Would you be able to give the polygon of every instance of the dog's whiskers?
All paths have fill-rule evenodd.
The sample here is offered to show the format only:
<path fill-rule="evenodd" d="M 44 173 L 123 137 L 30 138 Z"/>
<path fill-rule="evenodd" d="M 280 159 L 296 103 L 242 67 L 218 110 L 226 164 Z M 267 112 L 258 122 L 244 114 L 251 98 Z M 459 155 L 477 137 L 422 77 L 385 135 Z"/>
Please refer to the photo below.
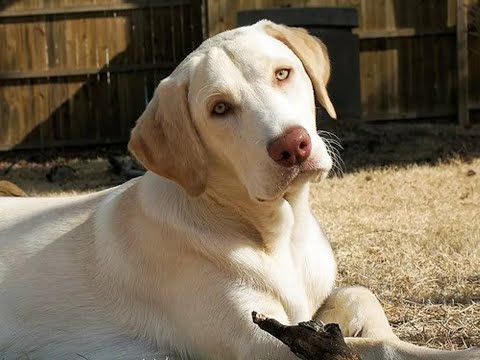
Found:
<path fill-rule="evenodd" d="M 343 149 L 343 148 L 341 145 L 341 141 L 339 137 L 335 134 L 331 132 L 323 130 L 317 130 L 317 134 L 323 138 L 324 140 L 333 141 L 340 147 Z"/>
<path fill-rule="evenodd" d="M 342 177 L 344 173 L 344 168 L 345 166 L 341 156 L 340 152 L 343 148 L 338 137 L 334 134 L 330 132 L 322 130 L 317 131 L 319 136 L 323 139 L 326 149 L 332 160 L 332 171 L 333 175 L 338 177 Z"/>

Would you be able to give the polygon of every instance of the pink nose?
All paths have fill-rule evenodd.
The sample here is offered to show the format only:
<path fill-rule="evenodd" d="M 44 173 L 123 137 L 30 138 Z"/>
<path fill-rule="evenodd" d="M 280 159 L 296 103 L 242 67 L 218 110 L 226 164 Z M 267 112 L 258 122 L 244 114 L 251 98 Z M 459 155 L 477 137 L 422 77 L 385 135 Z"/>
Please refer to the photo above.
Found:
<path fill-rule="evenodd" d="M 267 147 L 268 154 L 277 163 L 285 167 L 290 167 L 303 162 L 310 156 L 311 150 L 311 140 L 309 135 L 303 127 L 293 127 L 284 132 L 283 134 L 271 142 Z"/>

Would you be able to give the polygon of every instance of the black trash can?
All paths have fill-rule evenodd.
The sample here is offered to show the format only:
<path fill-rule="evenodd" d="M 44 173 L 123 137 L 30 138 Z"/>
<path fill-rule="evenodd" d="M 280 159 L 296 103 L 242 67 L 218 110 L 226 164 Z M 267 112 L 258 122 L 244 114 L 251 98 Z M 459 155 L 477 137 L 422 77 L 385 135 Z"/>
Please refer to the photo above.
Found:
<path fill-rule="evenodd" d="M 358 25 L 358 17 L 356 9 L 352 8 L 278 8 L 276 9 L 267 9 L 240 11 L 237 15 L 237 26 L 250 25 L 265 18 L 279 24 L 306 28 L 311 34 L 320 38 L 327 46 L 331 62 L 331 75 L 328 90 L 339 119 L 346 120 L 361 119 L 360 81 L 359 58 L 359 44 L 358 37 L 350 31 Z M 327 112 L 321 111 L 321 117 L 328 117 Z"/>

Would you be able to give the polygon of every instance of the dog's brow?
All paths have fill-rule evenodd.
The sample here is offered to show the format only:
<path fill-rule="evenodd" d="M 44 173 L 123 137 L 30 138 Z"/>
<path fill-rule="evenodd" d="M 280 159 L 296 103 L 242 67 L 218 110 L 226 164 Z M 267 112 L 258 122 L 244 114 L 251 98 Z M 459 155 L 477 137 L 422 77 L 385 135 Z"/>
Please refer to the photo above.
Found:
<path fill-rule="evenodd" d="M 244 80 L 248 82 L 249 81 L 246 75 L 248 75 L 251 71 L 252 70 L 251 66 L 246 66 L 245 62 L 241 62 L 237 56 L 227 47 L 229 46 L 225 46 L 221 48 L 225 54 L 230 61 L 234 66 L 238 73 Z"/>
<path fill-rule="evenodd" d="M 199 99 L 203 98 L 206 100 L 212 96 L 216 94 L 221 94 L 222 92 L 213 84 L 207 84 L 198 90 L 194 98 L 194 102 L 198 104 L 199 103 Z M 208 92 L 209 94 L 205 96 L 203 96 L 204 92 Z"/>
<path fill-rule="evenodd" d="M 194 97 L 193 100 L 196 104 L 200 104 L 201 102 L 206 103 L 210 103 L 209 99 L 216 98 L 220 99 L 223 98 L 229 99 L 232 102 L 235 97 L 231 90 L 224 86 L 220 86 L 216 84 L 208 84 L 200 88 Z"/>

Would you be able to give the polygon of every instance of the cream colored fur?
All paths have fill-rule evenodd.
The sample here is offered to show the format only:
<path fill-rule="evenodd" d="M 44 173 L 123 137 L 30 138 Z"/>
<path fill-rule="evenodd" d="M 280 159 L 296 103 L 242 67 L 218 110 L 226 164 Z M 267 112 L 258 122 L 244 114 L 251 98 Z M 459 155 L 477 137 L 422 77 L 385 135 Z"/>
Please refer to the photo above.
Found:
<path fill-rule="evenodd" d="M 325 178 L 332 164 L 322 139 L 316 133 L 314 95 L 333 117 L 335 112 L 325 89 L 330 71 L 325 47 L 305 32 L 265 22 L 216 35 L 190 55 L 159 87 L 133 132 L 129 148 L 150 171 L 145 175 L 115 188 L 86 196 L 51 198 L 0 198 L 0 359 L 169 359 L 173 357 L 199 359 L 296 359 L 286 347 L 252 323 L 250 313 L 254 310 L 291 324 L 313 318 L 339 323 L 352 346 L 362 353 L 364 360 L 383 359 L 480 359 L 479 350 L 444 352 L 413 346 L 400 341 L 392 332 L 380 305 L 372 293 L 361 287 L 334 289 L 336 267 L 331 248 L 309 206 L 309 181 Z M 312 154 L 303 165 L 283 169 L 267 155 L 266 145 L 292 126 L 303 126 L 312 138 Z M 220 102 L 227 104 L 229 110 L 223 115 L 212 115 L 212 109 Z M 290 76 L 281 82 L 276 79 L 278 69 L 289 69 Z"/>

